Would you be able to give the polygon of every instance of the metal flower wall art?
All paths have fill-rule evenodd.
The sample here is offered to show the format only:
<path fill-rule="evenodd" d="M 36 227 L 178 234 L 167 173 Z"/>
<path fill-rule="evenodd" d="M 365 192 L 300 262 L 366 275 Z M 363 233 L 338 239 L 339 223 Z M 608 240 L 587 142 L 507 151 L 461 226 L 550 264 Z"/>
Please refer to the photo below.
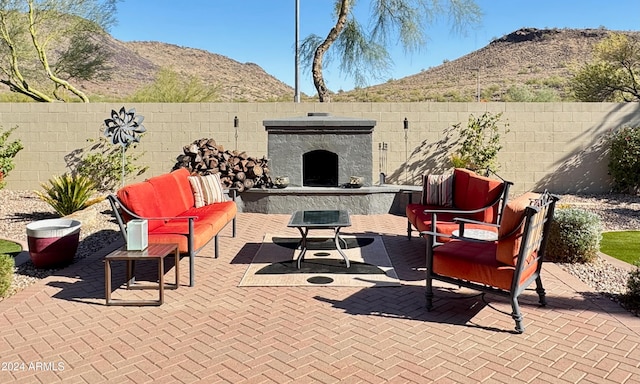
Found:
<path fill-rule="evenodd" d="M 105 128 L 104 135 L 115 145 L 121 145 L 122 151 L 122 186 L 124 186 L 125 180 L 125 162 L 126 164 L 125 152 L 131 143 L 140 141 L 140 137 L 146 130 L 142 124 L 144 117 L 135 113 L 135 107 L 127 111 L 124 106 L 117 112 L 114 110 L 111 111 L 111 119 L 104 119 Z"/>
<path fill-rule="evenodd" d="M 110 119 L 105 119 L 104 122 L 106 127 L 104 132 L 105 136 L 111 140 L 112 144 L 119 144 L 126 148 L 131 142 L 139 142 L 141 133 L 147 132 L 142 123 L 145 117 L 135 114 L 135 108 L 126 111 L 123 105 L 119 112 L 112 110 Z"/>

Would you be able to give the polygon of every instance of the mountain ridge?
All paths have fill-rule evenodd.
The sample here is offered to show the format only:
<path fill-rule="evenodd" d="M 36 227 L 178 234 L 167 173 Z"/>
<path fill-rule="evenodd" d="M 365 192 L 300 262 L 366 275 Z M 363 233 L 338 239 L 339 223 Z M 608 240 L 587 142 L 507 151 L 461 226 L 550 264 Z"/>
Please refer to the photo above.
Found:
<path fill-rule="evenodd" d="M 573 70 L 591 60 L 593 46 L 612 32 L 624 33 L 636 37 L 640 36 L 639 31 L 613 31 L 602 28 L 596 29 L 522 28 L 491 41 L 488 45 L 458 58 L 409 76 L 354 90 L 333 92 L 329 100 L 336 102 L 379 102 L 454 101 L 504 101 L 505 95 L 511 87 L 527 87 L 533 90 L 551 89 L 563 100 L 569 100 L 567 82 Z M 256 63 L 241 63 L 231 58 L 204 50 L 160 42 L 146 41 L 122 42 L 105 33 L 93 37 L 110 54 L 108 65 L 115 69 L 109 79 L 78 82 L 79 87 L 89 95 L 91 101 L 125 100 L 139 89 L 152 84 L 160 69 L 167 68 L 187 77 L 195 77 L 203 83 L 219 88 L 217 102 L 254 102 L 293 101 L 294 89 L 268 73 Z M 314 97 L 302 94 L 302 101 L 318 101 Z"/>

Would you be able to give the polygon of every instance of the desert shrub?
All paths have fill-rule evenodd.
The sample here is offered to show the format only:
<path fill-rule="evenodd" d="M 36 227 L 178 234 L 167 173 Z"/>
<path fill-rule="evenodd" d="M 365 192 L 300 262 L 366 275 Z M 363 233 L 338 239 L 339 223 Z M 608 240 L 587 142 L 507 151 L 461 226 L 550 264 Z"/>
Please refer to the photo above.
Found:
<path fill-rule="evenodd" d="M 626 192 L 633 193 L 637 192 L 640 185 L 640 127 L 635 127 L 625 126 L 614 131 L 610 134 L 609 141 L 610 141 L 608 169 L 614 183 L 614 189 L 619 192 Z"/>
<path fill-rule="evenodd" d="M 554 262 L 577 263 L 586 263 L 594 261 L 598 255 L 602 233 L 602 224 L 599 216 L 592 212 L 578 208 L 563 208 L 555 211 L 550 230 L 546 253 L 547 259 Z"/>
<path fill-rule="evenodd" d="M 129 98 L 134 102 L 161 102 L 170 103 L 175 102 L 180 103 L 217 101 L 220 97 L 220 86 L 207 84 L 203 82 L 195 76 L 190 76 L 182 75 L 178 72 L 172 69 L 166 68 L 162 68 L 158 73 L 157 77 L 153 83 L 139 90 Z M 234 102 L 236 96 L 232 96 Z"/>
<path fill-rule="evenodd" d="M 640 262 L 635 262 L 635 268 L 629 272 L 627 283 L 627 292 L 619 297 L 619 300 L 623 307 L 633 313 L 637 316 L 640 314 Z"/>
<path fill-rule="evenodd" d="M 629 273 L 629 277 L 627 283 L 627 288 L 628 290 L 627 294 L 632 296 L 640 300 L 640 262 L 636 261 L 635 264 L 636 268 Z"/>
<path fill-rule="evenodd" d="M 6 177 L 10 171 L 14 169 L 14 163 L 13 161 L 18 152 L 24 148 L 20 140 L 8 141 L 10 135 L 18 126 L 4 131 L 0 126 L 0 189 L 4 188 L 5 184 L 4 177 Z"/>
<path fill-rule="evenodd" d="M 467 126 L 463 127 L 460 123 L 454 124 L 452 128 L 459 133 L 459 149 L 451 157 L 451 162 L 453 167 L 464 168 L 475 170 L 485 170 L 489 169 L 495 172 L 498 168 L 497 161 L 498 152 L 502 149 L 500 128 L 497 126 L 503 113 L 493 114 L 486 112 L 478 118 L 470 114 Z M 508 124 L 504 123 L 505 128 L 504 133 L 508 133 Z"/>
<path fill-rule="evenodd" d="M 87 150 L 80 150 L 72 154 L 73 158 L 67 158 L 70 168 L 75 169 L 75 173 L 79 174 L 92 180 L 97 190 L 101 192 L 115 191 L 122 179 L 122 148 L 119 146 L 113 146 L 104 138 L 100 138 Z M 125 148 L 125 179 L 133 176 L 141 176 L 149 167 L 138 165 L 140 159 L 145 153 L 131 153 L 138 145 L 132 144 Z"/>
<path fill-rule="evenodd" d="M 95 185 L 91 179 L 81 175 L 72 175 L 67 174 L 60 176 L 55 176 L 47 182 L 49 184 L 42 184 L 44 192 L 35 191 L 38 197 L 49 204 L 60 216 L 65 216 L 77 211 L 81 210 L 103 199 L 100 198 L 96 199 L 91 199 L 96 190 Z"/>
<path fill-rule="evenodd" d="M 12 256 L 4 254 L 0 254 L 0 297 L 4 297 L 7 293 L 11 285 L 13 278 L 14 267 L 15 265 L 14 259 Z"/>

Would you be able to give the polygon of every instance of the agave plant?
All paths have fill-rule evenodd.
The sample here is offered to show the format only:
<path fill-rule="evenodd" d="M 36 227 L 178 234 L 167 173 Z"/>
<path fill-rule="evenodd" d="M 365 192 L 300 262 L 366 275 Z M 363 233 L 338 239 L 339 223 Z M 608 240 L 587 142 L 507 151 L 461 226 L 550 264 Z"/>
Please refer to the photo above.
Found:
<path fill-rule="evenodd" d="M 42 184 L 44 192 L 35 191 L 39 198 L 46 202 L 61 216 L 65 216 L 77 211 L 81 210 L 103 199 L 100 198 L 91 199 L 96 190 L 96 186 L 92 180 L 86 176 L 65 174 L 61 176 L 55 176 L 48 181 L 48 184 Z"/>

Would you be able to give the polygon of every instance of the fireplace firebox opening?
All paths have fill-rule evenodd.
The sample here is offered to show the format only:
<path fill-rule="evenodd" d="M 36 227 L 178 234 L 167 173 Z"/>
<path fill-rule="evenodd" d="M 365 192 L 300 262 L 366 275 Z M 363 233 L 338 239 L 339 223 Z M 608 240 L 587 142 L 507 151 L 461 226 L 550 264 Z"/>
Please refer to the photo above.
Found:
<path fill-rule="evenodd" d="M 303 154 L 302 158 L 303 168 L 303 186 L 316 187 L 338 187 L 338 154 L 324 150 L 315 150 Z"/>

